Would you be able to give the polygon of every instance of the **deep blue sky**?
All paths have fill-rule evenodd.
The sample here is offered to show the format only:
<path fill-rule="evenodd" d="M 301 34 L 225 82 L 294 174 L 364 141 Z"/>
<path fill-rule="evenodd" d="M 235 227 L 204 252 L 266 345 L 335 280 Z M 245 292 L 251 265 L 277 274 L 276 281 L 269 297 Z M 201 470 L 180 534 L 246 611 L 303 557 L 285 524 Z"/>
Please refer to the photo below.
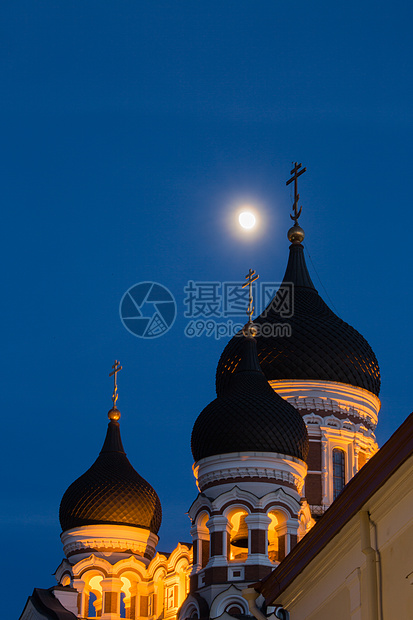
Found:
<path fill-rule="evenodd" d="M 157 489 L 165 513 L 158 550 L 171 550 L 178 540 L 189 540 L 189 518 L 184 514 L 197 494 L 191 470 L 190 431 L 198 413 L 213 399 L 215 366 L 226 342 L 204 337 L 190 340 L 184 336 L 183 288 L 188 280 L 240 280 L 251 266 L 266 280 L 281 280 L 287 262 L 290 193 L 285 184 L 293 160 L 302 161 L 308 170 L 299 184 L 307 249 L 338 314 L 364 334 L 375 351 L 382 369 L 382 413 L 377 435 L 381 445 L 413 409 L 411 389 L 412 306 L 410 230 L 413 115 L 412 3 L 352 1 L 346 3 L 258 1 L 66 2 L 3 0 L 0 10 L 1 153 L 1 200 L 3 207 L 2 265 L 3 383 L 3 548 L 8 596 L 2 616 L 17 618 L 34 586 L 49 587 L 62 556 L 57 506 L 66 487 L 90 466 L 103 444 L 111 393 L 108 371 L 116 356 L 124 364 L 119 383 L 122 435 L 131 464 Z M 129 334 L 119 321 L 118 306 L 122 295 L 134 282 L 155 280 L 168 286 L 178 300 L 178 319 L 169 333 L 154 341 L 142 341 Z M 232 212 L 246 200 L 258 206 L 266 220 L 262 236 L 249 244 L 232 234 L 226 223 Z M 330 304 L 310 263 L 314 283 Z"/>

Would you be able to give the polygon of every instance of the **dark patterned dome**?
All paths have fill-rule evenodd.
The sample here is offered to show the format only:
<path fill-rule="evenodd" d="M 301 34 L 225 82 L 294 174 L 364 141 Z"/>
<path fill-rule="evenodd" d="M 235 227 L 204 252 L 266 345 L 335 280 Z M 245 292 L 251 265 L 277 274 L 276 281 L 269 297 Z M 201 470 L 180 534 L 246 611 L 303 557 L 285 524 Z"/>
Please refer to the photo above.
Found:
<path fill-rule="evenodd" d="M 156 534 L 160 528 L 162 517 L 160 500 L 151 485 L 135 471 L 127 458 L 121 441 L 119 423 L 111 419 L 109 423 L 105 441 L 99 456 L 92 466 L 81 476 L 69 486 L 61 501 L 59 515 L 62 531 L 81 526 L 101 524 L 124 525 L 147 529 Z"/>
<path fill-rule="evenodd" d="M 306 460 L 308 452 L 308 438 L 306 426 L 299 412 L 272 389 L 261 370 L 258 361 L 255 339 L 242 336 L 238 340 L 238 348 L 242 359 L 234 373 L 230 375 L 222 394 L 206 407 L 201 413 L 194 424 L 191 440 L 192 453 L 195 461 L 214 455 L 236 452 L 245 452 L 256 451 L 278 453 Z"/>
<path fill-rule="evenodd" d="M 268 380 L 318 380 L 340 382 L 363 388 L 377 395 L 380 389 L 380 371 L 376 357 L 367 341 L 352 327 L 335 315 L 318 294 L 311 280 L 305 262 L 302 245 L 298 243 L 290 245 L 290 255 L 283 283 L 293 282 L 294 294 L 293 317 L 284 317 L 280 315 L 281 289 L 263 313 L 253 321 L 257 324 L 268 323 L 291 326 L 291 336 L 277 334 L 269 336 L 257 335 L 258 358 L 263 372 Z M 224 349 L 217 368 L 216 381 L 217 395 L 221 394 L 225 388 L 240 359 L 240 338 L 235 335 Z"/>

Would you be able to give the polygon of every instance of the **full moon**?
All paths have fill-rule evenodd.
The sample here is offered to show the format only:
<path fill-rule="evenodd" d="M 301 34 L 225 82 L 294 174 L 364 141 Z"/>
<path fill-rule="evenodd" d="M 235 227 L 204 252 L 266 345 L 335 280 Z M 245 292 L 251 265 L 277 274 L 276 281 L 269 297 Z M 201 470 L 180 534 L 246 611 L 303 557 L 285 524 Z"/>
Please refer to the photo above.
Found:
<path fill-rule="evenodd" d="M 250 229 L 254 227 L 256 222 L 256 219 L 253 213 L 245 211 L 245 212 L 240 213 L 238 220 L 239 220 L 239 224 L 245 229 Z"/>

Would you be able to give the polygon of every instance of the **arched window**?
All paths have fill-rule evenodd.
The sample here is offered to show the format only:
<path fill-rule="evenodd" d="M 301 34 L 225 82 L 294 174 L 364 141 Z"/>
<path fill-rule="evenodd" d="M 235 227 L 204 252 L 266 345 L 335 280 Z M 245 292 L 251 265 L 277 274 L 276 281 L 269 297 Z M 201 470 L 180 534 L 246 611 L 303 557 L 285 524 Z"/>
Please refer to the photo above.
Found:
<path fill-rule="evenodd" d="M 238 562 L 242 562 L 246 560 L 248 556 L 248 546 L 249 542 L 248 527 L 245 519 L 248 514 L 247 510 L 236 508 L 227 515 L 228 520 L 231 526 L 231 532 L 229 542 L 229 560 L 233 560 Z"/>
<path fill-rule="evenodd" d="M 101 614 L 102 602 L 102 589 L 100 583 L 103 575 L 95 574 L 95 571 L 91 571 L 84 575 L 82 579 L 86 582 L 86 587 L 84 592 L 85 596 L 85 612 L 88 618 L 96 618 Z"/>
<path fill-rule="evenodd" d="M 268 527 L 268 557 L 273 562 L 280 562 L 285 557 L 286 551 L 286 542 L 287 528 L 286 524 L 287 518 L 285 514 L 278 510 L 271 510 L 267 516 L 272 520 Z"/>
<path fill-rule="evenodd" d="M 345 454 L 343 450 L 338 449 L 334 449 L 332 454 L 333 458 L 333 499 L 334 501 L 345 486 Z"/>

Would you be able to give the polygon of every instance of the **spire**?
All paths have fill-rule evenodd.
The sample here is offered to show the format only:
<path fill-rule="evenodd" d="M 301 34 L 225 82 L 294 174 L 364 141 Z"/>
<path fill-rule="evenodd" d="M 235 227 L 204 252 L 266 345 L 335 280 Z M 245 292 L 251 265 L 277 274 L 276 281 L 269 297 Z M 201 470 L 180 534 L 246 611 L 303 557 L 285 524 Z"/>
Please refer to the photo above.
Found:
<path fill-rule="evenodd" d="M 283 283 L 293 283 L 294 287 L 301 287 L 311 289 L 315 292 L 317 292 L 309 274 L 304 255 L 304 249 L 302 245 L 298 243 L 292 243 L 290 247 L 290 252 L 288 262 L 283 280 Z"/>
<path fill-rule="evenodd" d="M 120 423 L 114 420 L 110 420 L 108 427 L 107 432 L 104 443 L 100 452 L 100 454 L 111 452 L 117 452 L 122 454 L 126 454 L 124 450 L 121 438 L 120 431 Z"/>
<path fill-rule="evenodd" d="M 241 359 L 234 372 L 234 375 L 243 372 L 256 372 L 263 374 L 259 363 L 257 351 L 257 344 L 255 339 L 253 335 L 245 335 L 241 336 L 242 340 L 240 351 Z"/>

